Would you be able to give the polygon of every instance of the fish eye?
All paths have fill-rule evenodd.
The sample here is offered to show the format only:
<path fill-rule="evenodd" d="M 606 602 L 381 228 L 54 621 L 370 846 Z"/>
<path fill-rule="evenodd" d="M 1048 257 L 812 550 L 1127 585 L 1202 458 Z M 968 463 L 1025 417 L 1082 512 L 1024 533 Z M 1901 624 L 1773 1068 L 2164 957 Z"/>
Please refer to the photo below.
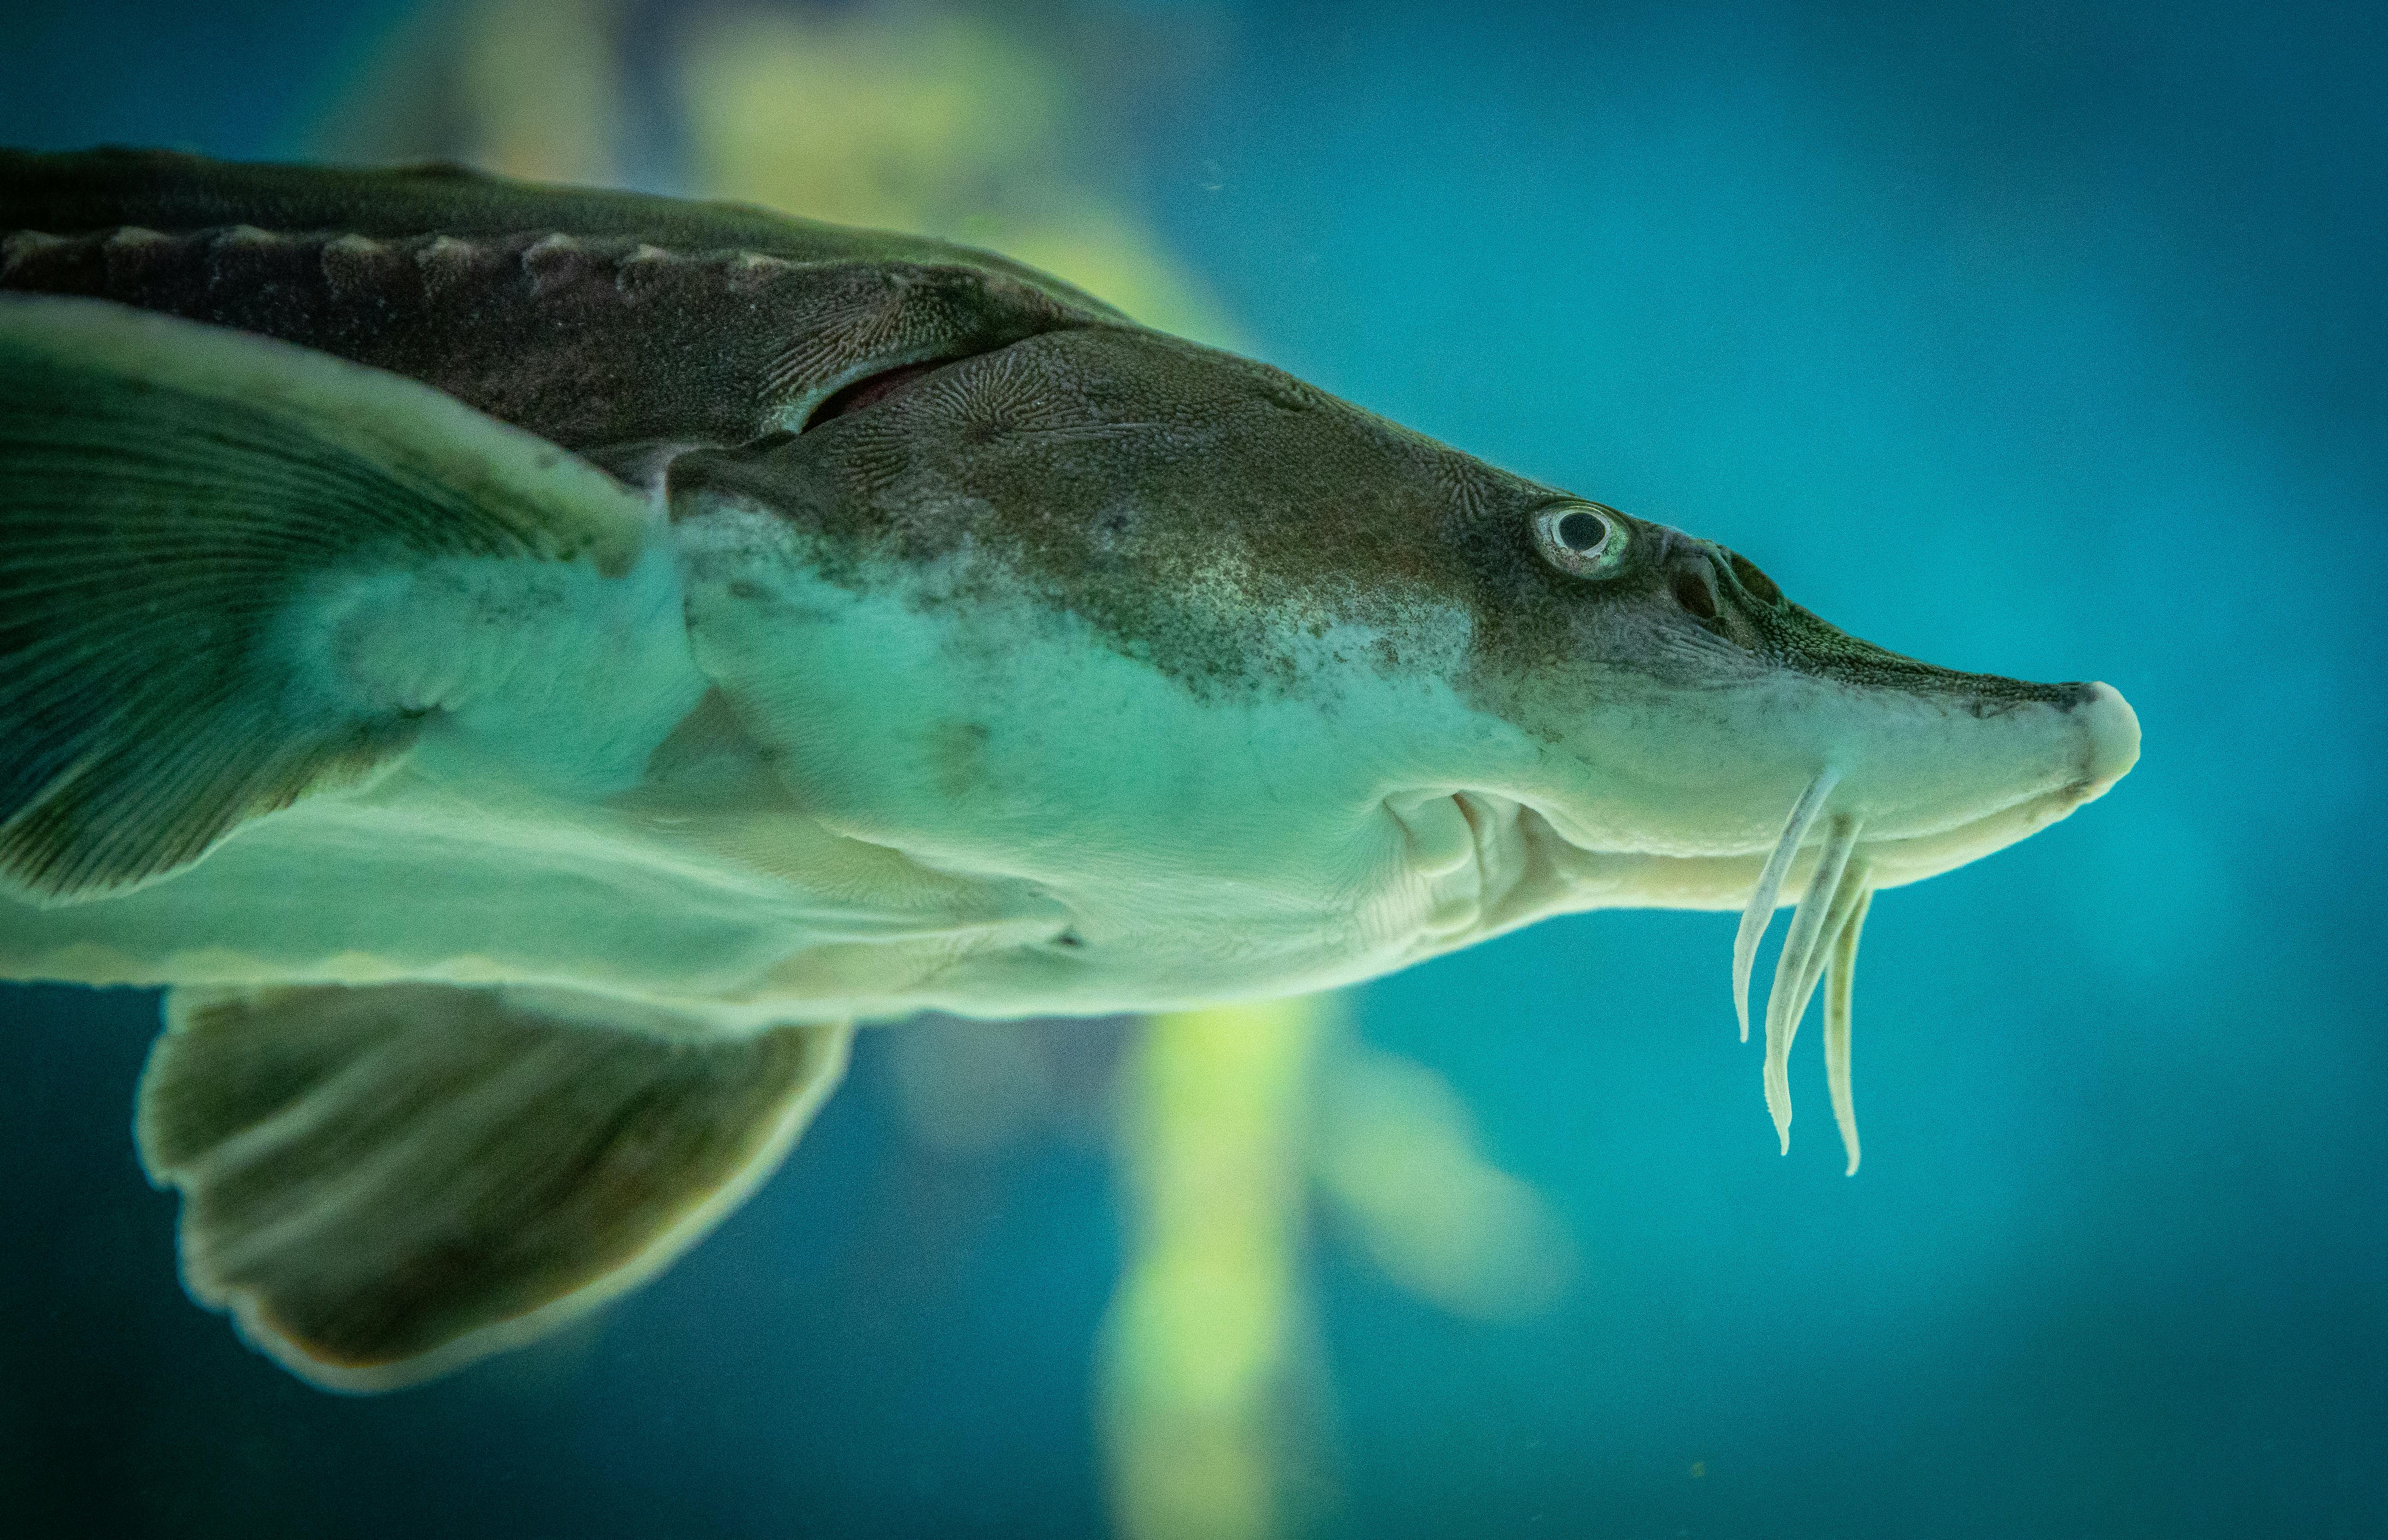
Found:
<path fill-rule="evenodd" d="M 1595 578 L 1609 576 L 1622 564 L 1628 542 L 1627 530 L 1620 515 L 1599 505 L 1576 500 L 1546 506 L 1535 515 L 1534 527 L 1538 546 L 1545 561 L 1559 570 L 1578 577 Z"/>

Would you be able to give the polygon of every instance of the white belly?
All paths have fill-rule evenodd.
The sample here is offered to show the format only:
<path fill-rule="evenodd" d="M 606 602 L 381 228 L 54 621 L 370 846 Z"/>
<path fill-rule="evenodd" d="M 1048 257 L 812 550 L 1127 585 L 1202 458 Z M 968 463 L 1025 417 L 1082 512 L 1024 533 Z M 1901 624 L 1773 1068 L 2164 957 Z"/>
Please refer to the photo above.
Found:
<path fill-rule="evenodd" d="M 904 872 L 890 853 L 858 849 L 781 814 L 768 836 L 781 859 L 809 855 L 814 882 L 800 881 L 705 847 L 704 836 L 737 835 L 722 818 L 704 829 L 655 829 L 631 811 L 515 795 L 484 796 L 403 772 L 364 796 L 324 796 L 242 829 L 193 869 L 125 896 L 46 909 L 0 897 L 0 973 L 9 977 L 107 984 L 377 983 L 400 979 L 553 984 L 642 998 L 833 1008 L 849 1014 L 973 948 L 1058 924 L 996 891 L 967 891 Z"/>
<path fill-rule="evenodd" d="M 488 609 L 491 579 L 429 581 L 325 608 L 337 683 L 377 668 L 451 708 L 405 761 L 374 786 L 320 795 L 243 826 L 195 866 L 130 894 L 47 909 L 0 897 L 0 974 L 97 984 L 530 983 L 691 1005 L 744 1022 L 896 1014 L 926 1007 L 995 1015 L 1149 1009 L 1325 987 L 1370 976 L 1554 908 L 1560 895 L 1487 894 L 1467 820 L 1417 795 L 1419 745 L 1478 739 L 1492 729 L 1441 689 L 1365 668 L 1368 637 L 1327 633 L 1305 644 L 1330 688 L 1209 696 L 1093 641 L 1071 617 L 1019 593 L 938 604 L 913 591 L 844 591 L 789 558 L 779 526 L 761 523 L 763 538 L 700 559 L 690 587 L 699 654 L 687 663 L 677 575 L 648 566 L 602 613 L 562 584 L 488 658 L 455 613 Z"/>

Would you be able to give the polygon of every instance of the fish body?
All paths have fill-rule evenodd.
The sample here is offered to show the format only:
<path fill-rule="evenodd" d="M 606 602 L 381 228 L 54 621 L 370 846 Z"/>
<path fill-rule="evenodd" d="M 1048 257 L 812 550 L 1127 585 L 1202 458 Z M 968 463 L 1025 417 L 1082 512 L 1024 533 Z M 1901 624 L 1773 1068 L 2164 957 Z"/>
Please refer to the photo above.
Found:
<path fill-rule="evenodd" d="M 299 1328 L 269 1302 L 314 1290 L 324 1247 L 223 1242 L 270 1281 L 185 1254 L 194 1290 L 310 1377 L 365 1389 L 447 1368 L 642 1277 L 781 1152 L 842 1063 L 842 1024 L 931 1008 L 992 1016 L 1170 1008 L 1354 983 L 1556 913 L 1625 905 L 1743 910 L 1736 992 L 1775 903 L 1805 895 L 1769 1001 L 1768 1094 L 1787 1130 L 1781 1063 L 1808 997 L 1829 971 L 1826 1045 L 1846 1138 L 1848 981 L 1869 895 L 1988 855 L 2102 795 L 2137 757 L 2138 723 L 2113 689 L 1952 673 L 1855 641 L 1793 603 L 1738 553 L 1475 461 L 1259 363 L 1150 331 L 1066 285 L 984 252 L 716 206 L 520 185 L 444 169 L 346 174 L 108 152 L 0 159 L 0 447 L 16 486 L 0 518 L 0 580 L 17 605 L 0 650 L 0 972 L 10 977 L 171 985 L 188 1002 L 154 1068 L 153 1167 L 200 1203 L 238 1184 L 196 1157 L 248 1127 L 197 1089 L 248 1037 L 336 1041 L 394 1075 L 519 1038 L 574 1075 L 645 1088 L 648 1059 L 587 1060 L 586 1041 L 711 1044 L 759 1133 L 620 1245 L 543 1293 L 508 1272 L 464 1328 L 339 1355 L 357 1305 Z M 438 1166 L 451 1103 L 428 1099 L 409 1147 Z M 797 1022 L 813 1048 L 762 1052 Z"/>

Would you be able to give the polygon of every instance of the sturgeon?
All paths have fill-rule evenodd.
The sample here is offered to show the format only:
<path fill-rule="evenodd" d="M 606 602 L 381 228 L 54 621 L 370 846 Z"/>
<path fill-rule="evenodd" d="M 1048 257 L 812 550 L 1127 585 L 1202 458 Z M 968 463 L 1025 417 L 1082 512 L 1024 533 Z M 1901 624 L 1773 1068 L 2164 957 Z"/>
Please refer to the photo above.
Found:
<path fill-rule="evenodd" d="M 1477 461 L 1255 362 L 1153 332 L 1069 285 L 986 252 L 728 206 L 514 183 L 444 166 L 357 172 L 108 151 L 0 157 L 0 977 L 165 986 L 164 1027 L 142 1078 L 135 1133 L 151 1178 L 180 1190 L 185 1286 L 283 1365 L 336 1390 L 409 1384 L 550 1330 L 665 1266 L 771 1172 L 842 1072 L 854 1023 L 934 1010 L 989 1017 L 1165 1010 L 1350 986 L 1555 914 L 1628 905 L 1740 911 L 1731 992 L 1747 1039 L 1753 964 L 1774 910 L 1797 903 L 1763 1011 L 1765 1100 L 1788 1149 L 1787 1052 L 1820 983 L 1830 1096 L 1853 1172 L 1860 1153 L 1849 1082 L 1852 968 L 1872 896 L 1989 855 L 2104 793 L 2137 758 L 2138 722 L 2115 689 L 1950 672 L 1856 640 L 1791 601 L 1742 554 Z"/>

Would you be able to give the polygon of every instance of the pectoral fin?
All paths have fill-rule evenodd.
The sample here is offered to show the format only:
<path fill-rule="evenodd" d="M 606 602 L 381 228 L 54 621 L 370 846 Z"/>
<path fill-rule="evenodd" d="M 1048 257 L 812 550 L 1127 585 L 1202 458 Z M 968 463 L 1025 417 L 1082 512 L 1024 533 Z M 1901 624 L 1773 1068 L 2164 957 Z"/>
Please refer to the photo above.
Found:
<path fill-rule="evenodd" d="M 142 1158 L 154 1182 L 182 1190 L 181 1249 L 185 1287 L 204 1305 L 231 1312 L 250 1343 L 312 1383 L 346 1392 L 396 1389 L 536 1338 L 655 1275 L 736 1207 L 775 1168 L 844 1071 L 851 1028 L 794 1025 L 735 1037 L 654 1011 L 578 995 L 403 985 L 366 988 L 177 989 L 141 1081 L 135 1126 Z"/>
<path fill-rule="evenodd" d="M 424 386 L 298 347 L 96 300 L 0 294 L 0 877 L 46 901 L 97 897 L 187 865 L 242 821 L 366 773 L 408 747 L 426 716 L 444 704 L 311 675 L 297 614 L 328 581 L 451 558 L 588 565 L 606 577 L 628 572 L 645 535 L 645 504 L 595 468 Z"/>

